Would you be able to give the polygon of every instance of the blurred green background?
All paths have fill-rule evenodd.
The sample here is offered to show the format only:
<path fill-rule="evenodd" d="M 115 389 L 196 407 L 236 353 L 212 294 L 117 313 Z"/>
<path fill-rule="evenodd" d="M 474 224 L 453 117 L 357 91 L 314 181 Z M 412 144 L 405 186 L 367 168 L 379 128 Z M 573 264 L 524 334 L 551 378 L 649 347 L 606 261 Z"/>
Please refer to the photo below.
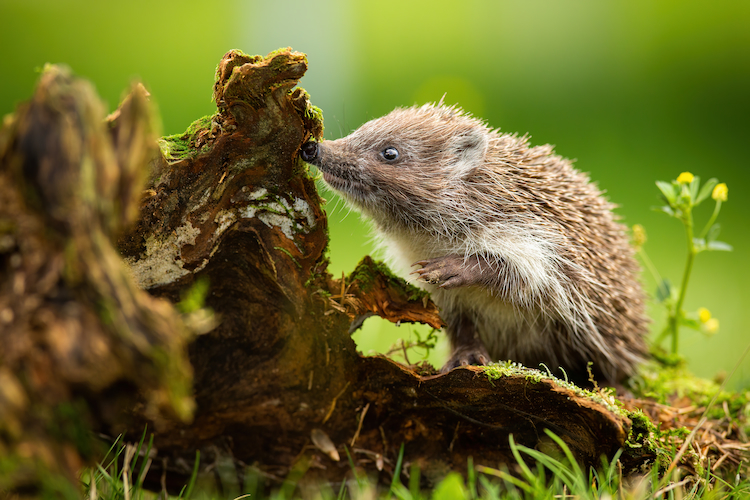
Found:
<path fill-rule="evenodd" d="M 642 223 L 650 236 L 646 248 L 662 275 L 678 282 L 684 261 L 684 237 L 678 221 L 650 210 L 660 202 L 653 181 L 674 179 L 682 170 L 728 183 L 730 195 L 721 212 L 722 239 L 735 246 L 733 252 L 699 254 L 686 303 L 688 311 L 706 306 L 722 324 L 714 338 L 683 329 L 682 348 L 696 374 L 707 377 L 730 370 L 750 341 L 750 237 L 748 233 L 750 161 L 750 2 L 567 0 L 430 2 L 322 0 L 318 1 L 111 2 L 48 0 L 0 0 L 0 113 L 6 114 L 30 96 L 40 67 L 47 62 L 63 62 L 93 82 L 112 110 L 132 80 L 143 80 L 160 109 L 164 133 L 182 132 L 192 120 L 214 111 L 211 95 L 215 66 L 226 51 L 235 47 L 259 55 L 286 45 L 308 54 L 310 67 L 302 83 L 325 114 L 326 138 L 334 139 L 395 107 L 437 100 L 442 96 L 507 132 L 530 133 L 533 144 L 553 143 L 558 153 L 571 158 L 606 191 L 627 224 Z M 326 193 L 331 224 L 331 271 L 335 276 L 348 271 L 373 248 L 362 222 L 330 193 Z M 362 351 L 385 350 L 400 336 L 412 336 L 413 326 L 394 327 L 373 317 L 355 337 Z M 731 381 L 734 388 L 750 388 L 750 358 Z M 660 308 L 652 306 L 655 332 L 664 324 Z M 698 211 L 698 224 L 709 216 L 712 201 Z M 644 273 L 644 282 L 651 293 L 655 288 L 655 280 Z M 446 351 L 444 344 L 432 360 L 439 364 Z"/>

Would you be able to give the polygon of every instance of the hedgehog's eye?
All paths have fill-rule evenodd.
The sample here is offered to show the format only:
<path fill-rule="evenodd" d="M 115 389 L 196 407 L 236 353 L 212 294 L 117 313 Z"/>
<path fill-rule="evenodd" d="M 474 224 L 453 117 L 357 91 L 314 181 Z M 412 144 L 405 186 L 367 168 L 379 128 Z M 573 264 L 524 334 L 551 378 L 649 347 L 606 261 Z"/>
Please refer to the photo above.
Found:
<path fill-rule="evenodd" d="M 399 156 L 399 153 L 397 149 L 393 147 L 386 147 L 381 153 L 382 156 L 385 160 L 390 161 L 396 160 Z"/>

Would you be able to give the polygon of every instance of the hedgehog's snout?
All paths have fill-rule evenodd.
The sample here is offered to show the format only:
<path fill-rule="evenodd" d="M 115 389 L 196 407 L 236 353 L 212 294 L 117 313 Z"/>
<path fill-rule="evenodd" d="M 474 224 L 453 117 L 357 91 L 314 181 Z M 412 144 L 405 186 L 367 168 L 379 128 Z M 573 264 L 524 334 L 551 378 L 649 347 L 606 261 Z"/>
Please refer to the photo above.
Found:
<path fill-rule="evenodd" d="M 318 147 L 318 142 L 311 141 L 306 143 L 301 147 L 300 152 L 300 156 L 302 160 L 308 163 L 313 163 L 318 157 L 319 150 Z"/>

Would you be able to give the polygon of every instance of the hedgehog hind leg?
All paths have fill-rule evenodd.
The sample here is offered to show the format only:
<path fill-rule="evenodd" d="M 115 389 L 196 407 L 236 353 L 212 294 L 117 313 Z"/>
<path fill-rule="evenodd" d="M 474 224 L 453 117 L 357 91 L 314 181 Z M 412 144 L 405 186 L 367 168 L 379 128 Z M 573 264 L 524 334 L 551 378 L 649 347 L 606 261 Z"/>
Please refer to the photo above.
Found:
<path fill-rule="evenodd" d="M 473 320 L 464 314 L 460 314 L 449 319 L 446 329 L 451 343 L 451 355 L 449 359 L 441 369 L 441 373 L 446 373 L 454 368 L 469 365 L 486 365 L 492 361 L 487 349 L 478 334 L 476 326 Z"/>

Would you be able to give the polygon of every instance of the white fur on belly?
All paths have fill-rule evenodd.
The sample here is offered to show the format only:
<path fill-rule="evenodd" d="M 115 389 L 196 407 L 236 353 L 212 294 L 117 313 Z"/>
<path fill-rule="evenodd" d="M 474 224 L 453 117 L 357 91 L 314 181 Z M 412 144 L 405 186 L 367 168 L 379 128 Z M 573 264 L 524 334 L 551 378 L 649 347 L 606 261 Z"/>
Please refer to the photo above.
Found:
<path fill-rule="evenodd" d="M 454 254 L 467 255 L 472 249 L 459 242 L 452 244 L 438 244 L 435 238 L 424 238 L 417 234 L 402 232 L 390 232 L 379 237 L 378 246 L 389 265 L 395 272 L 416 285 L 430 292 L 432 299 L 442 309 L 444 317 L 449 317 L 458 311 L 474 320 L 478 333 L 493 360 L 518 359 L 544 341 L 545 333 L 549 331 L 552 319 L 535 306 L 533 298 L 526 298 L 524 306 L 509 303 L 492 294 L 487 288 L 472 286 L 450 289 L 444 289 L 417 279 L 409 273 L 415 269 L 412 265 L 416 261 Z M 515 249 L 510 257 L 514 260 L 525 259 L 517 268 L 533 275 L 524 277 L 535 288 L 544 287 L 543 283 L 549 280 L 548 276 L 538 276 L 544 273 L 543 250 L 536 248 L 528 248 L 533 242 L 527 240 L 511 246 Z"/>

